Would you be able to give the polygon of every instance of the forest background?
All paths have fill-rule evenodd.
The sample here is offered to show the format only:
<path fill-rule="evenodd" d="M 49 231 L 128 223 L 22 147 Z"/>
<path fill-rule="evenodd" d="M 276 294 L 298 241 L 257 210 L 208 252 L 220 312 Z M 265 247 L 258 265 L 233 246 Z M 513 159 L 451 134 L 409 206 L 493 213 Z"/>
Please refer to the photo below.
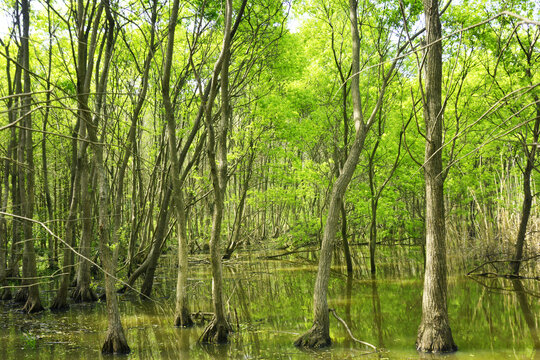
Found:
<path fill-rule="evenodd" d="M 105 272 L 108 301 L 114 302 L 117 280 L 127 289 L 142 277 L 140 296 L 151 296 L 153 277 L 162 254 L 179 252 L 178 288 L 184 288 L 189 255 L 211 251 L 213 273 L 220 273 L 221 259 L 230 259 L 241 249 L 296 252 L 321 246 L 333 185 L 341 173 L 355 140 L 351 78 L 358 79 L 362 115 L 372 120 L 356 169 L 340 204 L 334 262 L 348 274 L 376 273 L 380 265 L 387 263 L 388 248 L 397 249 L 422 271 L 425 260 L 425 192 L 424 177 L 426 132 L 423 116 L 422 70 L 425 52 L 423 6 L 419 1 L 358 2 L 359 70 L 354 74 L 348 3 L 319 0 L 294 2 L 270 1 L 185 2 L 31 1 L 2 1 L 0 101 L 0 293 L 3 300 L 14 297 L 30 312 L 41 310 L 39 284 L 56 281 L 57 294 L 49 306 L 55 309 L 67 308 L 70 295 L 76 301 L 95 301 L 95 284 Z M 540 7 L 532 1 L 465 1 L 440 5 L 442 29 L 442 147 L 447 255 L 450 271 L 537 277 L 540 266 L 538 144 L 540 130 L 539 69 Z M 187 294 L 177 300 L 176 325 L 187 325 L 186 304 Z M 216 316 L 221 305 L 214 303 Z"/>

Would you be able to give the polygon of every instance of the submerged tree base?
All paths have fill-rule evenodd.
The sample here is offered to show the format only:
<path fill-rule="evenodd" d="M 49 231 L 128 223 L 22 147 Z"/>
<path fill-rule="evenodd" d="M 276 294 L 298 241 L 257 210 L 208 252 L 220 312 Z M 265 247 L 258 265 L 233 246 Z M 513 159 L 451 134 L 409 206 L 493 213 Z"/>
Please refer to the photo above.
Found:
<path fill-rule="evenodd" d="M 26 303 L 28 298 L 28 288 L 26 287 L 20 289 L 15 293 L 14 302 L 19 303 Z"/>
<path fill-rule="evenodd" d="M 77 286 L 72 293 L 71 297 L 74 302 L 79 303 L 89 302 L 93 302 L 97 301 L 97 297 L 90 287 L 83 287 Z"/>
<path fill-rule="evenodd" d="M 444 322 L 440 323 L 421 324 L 419 329 L 416 347 L 418 351 L 429 353 L 448 353 L 457 351 L 457 347 L 453 339 L 450 327 Z"/>
<path fill-rule="evenodd" d="M 102 354 L 129 354 L 131 350 L 127 343 L 127 341 L 124 335 L 123 331 L 118 332 L 108 331 L 106 339 L 102 347 Z"/>
<path fill-rule="evenodd" d="M 11 291 L 7 288 L 0 290 L 0 300 L 4 300 L 4 301 L 13 299 L 12 298 L 12 294 Z"/>
<path fill-rule="evenodd" d="M 295 341 L 294 345 L 302 348 L 319 349 L 331 346 L 331 340 L 329 334 L 323 330 L 320 326 L 313 325 L 311 329 Z"/>
<path fill-rule="evenodd" d="M 56 298 L 55 299 L 50 307 L 50 309 L 51 311 L 56 312 L 64 311 L 69 309 L 69 306 L 66 299 L 62 299 Z"/>
<path fill-rule="evenodd" d="M 185 309 L 184 308 L 181 312 L 176 314 L 175 317 L 175 321 L 174 323 L 176 327 L 192 327 L 194 324 L 193 319 L 192 321 L 191 314 Z"/>
<path fill-rule="evenodd" d="M 224 344 L 228 342 L 228 335 L 232 330 L 229 324 L 224 320 L 219 321 L 214 317 L 207 327 L 206 327 L 199 340 L 200 343 L 207 344 Z"/>
<path fill-rule="evenodd" d="M 44 309 L 39 298 L 37 299 L 33 299 L 29 297 L 24 306 L 22 310 L 28 314 L 32 313 L 36 313 L 44 310 Z"/>

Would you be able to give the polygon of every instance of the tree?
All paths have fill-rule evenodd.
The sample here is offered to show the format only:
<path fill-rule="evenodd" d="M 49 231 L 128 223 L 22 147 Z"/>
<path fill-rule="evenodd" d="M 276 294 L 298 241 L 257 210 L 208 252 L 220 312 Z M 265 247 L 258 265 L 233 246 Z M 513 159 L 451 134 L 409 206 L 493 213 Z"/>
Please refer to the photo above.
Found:
<path fill-rule="evenodd" d="M 442 93 L 442 54 L 441 27 L 438 0 L 424 0 L 424 12 L 427 35 L 424 68 L 425 77 L 424 108 L 425 134 L 426 138 L 424 170 L 426 201 L 425 227 L 426 231 L 426 257 L 423 296 L 422 301 L 422 318 L 417 337 L 416 346 L 419 351 L 428 352 L 451 352 L 457 350 L 450 330 L 447 308 L 447 277 L 445 232 L 444 187 L 444 178 L 442 162 L 442 128 L 443 111 L 441 99 Z"/>
<path fill-rule="evenodd" d="M 193 322 L 190 315 L 186 288 L 187 282 L 188 261 L 185 207 L 180 176 L 180 165 L 177 152 L 176 127 L 173 106 L 171 102 L 170 91 L 170 77 L 173 55 L 175 29 L 177 24 L 179 5 L 179 0 L 174 0 L 169 23 L 169 33 L 166 54 L 164 59 L 162 85 L 162 91 L 169 142 L 169 148 L 171 167 L 171 181 L 173 189 L 173 208 L 177 219 L 178 255 L 178 272 L 176 296 L 176 306 L 175 325 L 185 327 L 192 326 Z"/>
<path fill-rule="evenodd" d="M 205 122 L 207 133 L 207 155 L 211 173 L 214 197 L 211 235 L 210 240 L 210 254 L 212 270 L 212 295 L 214 314 L 213 319 L 205 329 L 199 340 L 203 343 L 228 343 L 228 333 L 232 330 L 226 319 L 223 296 L 223 282 L 221 258 L 219 246 L 220 242 L 224 203 L 224 198 L 227 182 L 227 132 L 230 119 L 229 86 L 228 74 L 229 70 L 231 40 L 232 36 L 232 0 L 227 0 L 225 5 L 223 40 L 221 52 L 215 64 L 210 85 L 210 92 L 205 107 Z M 217 135 L 212 112 L 213 105 L 217 94 L 219 73 L 221 76 L 221 113 Z M 242 12 L 246 2 L 245 0 L 242 7 Z M 242 17 L 240 12 L 238 19 Z"/>
<path fill-rule="evenodd" d="M 329 313 L 327 301 L 327 294 L 335 235 L 337 230 L 341 204 L 345 192 L 354 172 L 367 135 L 375 120 L 382 104 L 388 83 L 398 62 L 397 56 L 384 74 L 376 102 L 369 117 L 365 121 L 361 101 L 359 81 L 360 64 L 359 60 L 360 42 L 357 11 L 359 3 L 355 0 L 349 0 L 349 7 L 352 41 L 352 66 L 351 89 L 353 116 L 356 132 L 354 141 L 339 176 L 332 186 L 327 215 L 320 252 L 320 256 L 314 292 L 313 305 L 313 311 L 314 321 L 311 329 L 295 341 L 295 346 L 311 348 L 320 348 L 330 346 L 331 342 L 329 334 Z"/>
<path fill-rule="evenodd" d="M 30 63 L 29 35 L 30 19 L 30 7 L 29 0 L 23 0 L 21 5 L 23 24 L 23 32 L 21 40 L 22 60 L 24 87 L 21 95 L 22 99 L 21 116 L 25 129 L 20 129 L 19 138 L 18 160 L 20 165 L 24 164 L 24 168 L 19 177 L 20 197 L 24 216 L 28 219 L 32 219 L 34 214 L 34 188 L 35 182 L 33 148 L 32 131 L 31 102 Z M 40 298 L 38 285 L 36 281 L 37 277 L 36 258 L 34 247 L 33 224 L 30 220 L 25 220 L 23 224 L 23 230 L 25 239 L 24 243 L 23 262 L 23 276 L 28 287 L 28 297 L 23 309 L 28 313 L 37 312 L 43 310 Z"/>

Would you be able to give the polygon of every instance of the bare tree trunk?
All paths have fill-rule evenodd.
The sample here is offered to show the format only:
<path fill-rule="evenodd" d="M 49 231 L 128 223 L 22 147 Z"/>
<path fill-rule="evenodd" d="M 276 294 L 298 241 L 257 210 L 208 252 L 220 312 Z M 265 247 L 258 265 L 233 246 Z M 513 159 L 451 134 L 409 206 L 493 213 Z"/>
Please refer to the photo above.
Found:
<path fill-rule="evenodd" d="M 352 260 L 349 243 L 347 233 L 347 214 L 345 206 L 345 201 L 344 203 L 343 198 L 340 205 L 341 217 L 341 233 L 345 259 L 346 260 L 347 276 L 351 277 L 353 274 L 353 269 Z"/>
<path fill-rule="evenodd" d="M 156 227 L 153 244 L 147 259 L 144 263 L 146 263 L 144 280 L 141 286 L 141 296 L 150 296 L 153 285 L 155 271 L 157 267 L 159 257 L 167 235 L 165 233 L 169 219 L 169 205 L 172 191 L 169 187 L 165 192 L 158 218 L 158 223 Z M 133 275 L 135 275 L 135 271 Z"/>
<path fill-rule="evenodd" d="M 223 294 L 223 282 L 221 258 L 219 248 L 224 202 L 224 196 L 227 180 L 227 149 L 226 138 L 230 116 L 229 81 L 228 77 L 230 57 L 232 10 L 232 0 L 227 0 L 225 8 L 225 23 L 222 50 L 215 66 L 211 84 L 212 88 L 206 105 L 207 153 L 214 192 L 214 200 L 212 222 L 212 228 L 210 240 L 210 254 L 212 270 L 212 294 L 214 317 L 201 336 L 199 340 L 203 343 L 228 343 L 228 335 L 232 329 L 225 317 Z M 217 80 L 219 71 L 221 75 L 221 115 L 217 134 L 216 135 L 212 117 L 212 108 L 217 90 Z"/>
<path fill-rule="evenodd" d="M 48 220 L 53 220 L 53 215 L 52 200 L 50 190 L 48 172 L 47 143 L 47 127 L 50 111 L 51 87 L 52 59 L 53 33 L 50 12 L 50 0 L 47 0 L 47 12 L 48 24 L 49 46 L 48 56 L 47 79 L 46 107 L 43 121 L 42 148 L 42 163 L 43 183 L 47 210 Z M 49 260 L 49 268 L 54 269 L 57 265 L 53 250 L 53 237 L 49 234 L 47 234 L 48 251 L 47 252 Z"/>
<path fill-rule="evenodd" d="M 12 149 L 12 154 L 13 164 L 11 168 L 12 206 L 14 215 L 24 216 L 21 195 L 20 182 L 19 178 L 25 175 L 19 168 L 21 162 L 19 161 L 20 133 L 25 131 L 21 128 L 17 134 L 16 127 L 12 127 L 11 132 L 11 138 L 10 145 Z M 12 243 L 9 269 L 12 277 L 19 277 L 19 263 L 21 259 L 22 229 L 22 221 L 15 219 L 12 223 Z M 22 83 L 22 67 L 17 64 L 15 73 L 14 82 L 15 94 L 20 94 L 23 92 Z M 28 289 L 25 285 L 25 281 L 23 278 L 21 282 L 22 287 L 15 294 L 14 301 L 18 303 L 26 303 L 28 296 Z M 20 116 L 20 110 L 22 101 L 21 97 L 16 97 L 13 106 L 11 114 L 13 120 Z M 23 60 L 23 54 L 22 47 L 19 47 L 17 58 L 18 64 L 22 64 Z"/>
<path fill-rule="evenodd" d="M 371 213 L 370 234 L 369 241 L 370 263 L 370 268 L 371 274 L 375 274 L 376 272 L 375 254 L 377 238 L 377 216 L 378 198 L 376 197 L 374 173 L 374 160 L 376 152 L 380 142 L 378 138 L 372 151 L 369 157 L 368 172 L 369 183 L 371 199 Z"/>
<path fill-rule="evenodd" d="M 6 268 L 8 265 L 7 261 L 8 255 L 8 231 L 6 218 L 0 214 L 0 267 L 1 265 L 0 274 L 0 300 L 10 300 L 12 296 L 7 280 L 7 273 Z M 0 180 L 3 184 L 3 192 L 0 193 L 3 196 L 0 203 L 2 211 L 7 212 L 10 180 L 10 175 L 14 176 L 16 163 L 13 158 L 15 151 L 15 126 L 11 130 L 11 136 L 9 140 L 6 159 L 3 163 L 3 176 Z M 15 83 L 12 83 L 10 66 L 12 62 L 6 61 L 6 75 L 9 95 L 14 95 Z M 8 115 L 8 122 L 13 123 L 16 118 L 16 112 L 14 106 L 14 101 L 13 97 L 9 97 L 7 101 Z M 13 235 L 15 235 L 15 230 L 19 221 L 14 219 L 12 222 L 13 230 Z M 12 235 L 12 249 L 15 243 L 19 241 L 18 237 Z M 6 55 L 9 59 L 9 45 L 4 45 Z M 16 203 L 12 202 L 13 212 L 15 212 Z M 20 73 L 20 67 L 17 67 L 15 71 Z M 12 193 L 16 192 L 15 188 L 12 188 Z"/>
<path fill-rule="evenodd" d="M 87 153 L 85 152 L 81 161 L 79 170 L 80 172 L 80 188 L 82 221 L 81 238 L 79 244 L 79 252 L 81 256 L 79 258 L 79 264 L 76 275 L 76 286 L 71 295 L 72 299 L 77 303 L 88 302 L 93 302 L 98 299 L 91 287 L 91 272 L 90 274 L 91 265 L 88 260 L 91 255 L 91 244 L 93 235 L 92 228 L 92 208 L 94 201 L 94 197 L 89 186 L 89 172 L 90 172 Z"/>
<path fill-rule="evenodd" d="M 235 215 L 232 234 L 230 238 L 229 244 L 227 246 L 223 259 L 229 259 L 240 243 L 240 233 L 242 220 L 245 207 L 245 202 L 247 197 L 247 193 L 249 189 L 249 185 L 252 174 L 252 169 L 253 163 L 255 156 L 255 151 L 253 145 L 253 139 L 251 139 L 250 146 L 250 153 L 246 170 L 246 174 L 243 180 L 240 199 Z"/>
<path fill-rule="evenodd" d="M 31 96 L 29 49 L 29 19 L 30 13 L 29 0 L 22 0 L 23 32 L 23 36 L 21 39 L 21 45 L 23 56 L 23 62 L 24 94 L 22 97 L 22 109 L 26 130 L 21 129 L 21 138 L 19 158 L 20 164 L 24 163 L 24 152 L 26 156 L 26 169 L 21 173 L 26 176 L 19 176 L 19 182 L 21 191 L 20 195 L 23 208 L 23 215 L 29 219 L 33 219 L 34 207 L 34 200 L 35 182 L 32 133 L 31 102 Z M 24 221 L 23 228 L 25 237 L 23 259 L 23 276 L 27 279 L 28 289 L 28 297 L 23 310 L 29 313 L 37 312 L 43 310 L 41 303 L 37 281 L 37 275 L 36 258 L 34 249 L 33 228 L 33 224 L 29 221 Z"/>
<path fill-rule="evenodd" d="M 84 0 L 78 0 L 77 4 L 78 30 L 78 106 L 90 140 L 93 152 L 93 163 L 96 175 L 98 194 L 98 229 L 100 257 L 105 271 L 105 287 L 107 307 L 108 330 L 102 348 L 102 353 L 127 354 L 130 350 L 121 323 L 115 287 L 115 277 L 119 244 L 114 243 L 114 252 L 109 246 L 111 228 L 109 206 L 109 196 L 110 192 L 104 158 L 104 142 L 106 138 L 105 132 L 100 140 L 97 135 L 100 120 L 103 116 L 106 90 L 110 64 L 115 40 L 115 21 L 108 1 L 100 1 L 88 22 L 92 25 L 90 41 L 86 38 L 89 31 L 84 29 L 85 15 Z M 95 111 L 92 113 L 87 103 L 94 66 L 94 56 L 97 44 L 97 36 L 103 10 L 106 14 L 106 21 L 104 35 L 106 37 L 105 54 L 101 71 L 98 77 L 96 68 L 96 102 Z M 95 114 L 93 121 L 91 114 Z M 116 240 L 114 236 L 112 240 Z"/>
<path fill-rule="evenodd" d="M 358 76 L 359 70 L 359 40 L 357 14 L 357 0 L 350 0 L 350 16 L 353 50 L 351 90 L 353 102 L 353 117 L 356 129 L 356 136 L 340 174 L 332 187 L 326 223 L 324 229 L 313 299 L 313 325 L 310 330 L 295 341 L 295 345 L 300 347 L 319 348 L 330 346 L 331 342 L 329 331 L 329 313 L 327 301 L 327 294 L 335 235 L 338 223 L 340 209 L 344 194 L 355 170 L 365 139 L 367 131 L 362 118 Z"/>
<path fill-rule="evenodd" d="M 6 277 L 7 277 L 6 268 L 8 238 L 7 229 L 7 224 L 4 215 L 0 215 L 0 300 L 8 300 L 12 294 L 7 286 L 8 285 Z M 4 179 L 0 179 L 0 211 L 6 212 L 8 191 L 6 186 L 9 180 L 6 183 L 5 178 L 10 179 L 5 175 L 10 173 L 4 167 Z M 4 165 L 6 166 L 9 164 L 5 163 Z M 6 189 L 5 194 L 4 189 Z"/>
<path fill-rule="evenodd" d="M 321 246 L 318 270 L 315 285 L 313 303 L 313 325 L 310 330 L 295 341 L 295 346 L 310 348 L 320 348 L 330 346 L 331 342 L 329 331 L 329 313 L 327 301 L 327 294 L 332 256 L 337 229 L 341 202 L 355 170 L 367 135 L 381 106 L 384 96 L 388 81 L 393 73 L 398 60 L 394 60 L 384 77 L 376 104 L 366 123 L 363 118 L 359 85 L 359 53 L 360 43 L 357 14 L 357 0 L 349 0 L 352 41 L 352 67 L 351 90 L 353 109 L 353 119 L 355 124 L 356 136 L 340 174 L 334 183 L 330 197 L 326 224 L 325 224 Z"/>
<path fill-rule="evenodd" d="M 169 25 L 169 33 L 166 54 L 163 67 L 162 90 L 163 100 L 167 124 L 171 167 L 171 181 L 173 188 L 173 207 L 177 221 L 178 257 L 178 269 L 177 278 L 176 301 L 175 325 L 185 327 L 193 325 L 188 305 L 187 288 L 187 281 L 188 261 L 185 207 L 180 176 L 180 165 L 177 152 L 176 127 L 174 115 L 174 111 L 170 96 L 170 76 L 173 56 L 174 38 L 175 30 L 177 23 L 179 7 L 179 0 L 174 0 Z"/>
<path fill-rule="evenodd" d="M 519 228 L 515 248 L 514 260 L 511 265 L 512 267 L 512 273 L 517 276 L 519 273 L 521 263 L 523 256 L 523 250 L 526 238 L 527 226 L 530 216 L 533 196 L 531 190 L 531 178 L 532 172 L 535 167 L 535 159 L 538 146 L 538 142 L 540 135 L 540 105 L 538 96 L 535 94 L 533 98 L 536 104 L 536 117 L 532 134 L 534 135 L 530 151 L 527 144 L 523 144 L 525 150 L 526 160 L 526 165 L 523 174 L 523 192 L 524 196 Z M 532 80 L 531 70 L 527 69 L 527 76 Z"/>
<path fill-rule="evenodd" d="M 426 190 L 426 258 L 424 284 L 422 304 L 422 318 L 417 337 L 416 346 L 419 351 L 428 352 L 451 352 L 457 350 L 450 330 L 447 308 L 447 273 L 445 235 L 444 178 L 442 163 L 442 105 L 441 101 L 442 91 L 442 56 L 441 27 L 439 15 L 438 0 L 424 0 L 424 9 L 428 46 L 424 64 L 425 79 L 424 118 L 426 126 L 426 136 L 424 174 Z"/>
<path fill-rule="evenodd" d="M 82 142 L 77 156 L 76 163 L 72 164 L 75 175 L 73 182 L 70 206 L 66 226 L 65 242 L 64 247 L 61 281 L 60 287 L 54 300 L 50 308 L 52 310 L 64 310 L 70 307 L 67 302 L 71 274 L 72 262 L 71 250 L 70 248 L 73 244 L 73 237 L 77 210 L 79 201 L 80 187 L 81 181 L 80 177 L 81 159 L 82 153 L 86 152 L 86 146 L 84 142 Z M 84 124 L 80 128 L 80 138 L 84 138 L 85 128 Z"/>

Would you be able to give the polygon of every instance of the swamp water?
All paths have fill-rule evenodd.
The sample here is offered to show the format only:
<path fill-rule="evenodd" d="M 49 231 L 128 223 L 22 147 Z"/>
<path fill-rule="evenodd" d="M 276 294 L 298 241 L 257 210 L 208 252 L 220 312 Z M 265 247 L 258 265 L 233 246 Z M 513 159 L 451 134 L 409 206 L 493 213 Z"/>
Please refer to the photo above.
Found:
<path fill-rule="evenodd" d="M 224 263 L 226 309 L 235 332 L 228 346 L 200 346 L 197 341 L 205 326 L 200 325 L 190 329 L 179 329 L 172 326 L 174 309 L 175 271 L 172 265 L 159 273 L 154 288 L 154 301 L 140 301 L 134 293 L 119 296 L 122 318 L 131 352 L 125 359 L 355 359 L 415 359 L 432 357 L 416 353 L 414 347 L 415 337 L 421 314 L 422 279 L 420 274 L 390 275 L 382 270 L 383 276 L 375 281 L 361 276 L 351 281 L 337 272 L 332 273 L 329 292 L 329 304 L 349 326 L 355 337 L 385 350 L 375 354 L 365 354 L 371 350 L 352 341 L 343 326 L 331 315 L 331 335 L 334 345 L 328 350 L 307 353 L 291 345 L 297 337 L 311 326 L 311 305 L 316 263 L 305 260 L 261 260 L 255 255 L 242 255 L 238 259 Z M 540 287 L 538 281 L 515 281 L 504 279 L 470 278 L 452 275 L 449 279 L 449 313 L 455 341 L 459 348 L 459 352 L 437 359 L 540 359 L 537 329 L 540 321 Z M 69 311 L 57 314 L 48 311 L 35 315 L 26 315 L 15 311 L 12 304 L 0 301 L 0 356 L 1 360 L 42 359 L 101 359 L 100 349 L 107 328 L 105 304 L 72 305 Z M 209 264 L 202 260 L 190 267 L 191 311 L 201 313 L 211 311 L 211 279 Z M 48 292 L 42 297 L 47 305 L 53 293 Z"/>

